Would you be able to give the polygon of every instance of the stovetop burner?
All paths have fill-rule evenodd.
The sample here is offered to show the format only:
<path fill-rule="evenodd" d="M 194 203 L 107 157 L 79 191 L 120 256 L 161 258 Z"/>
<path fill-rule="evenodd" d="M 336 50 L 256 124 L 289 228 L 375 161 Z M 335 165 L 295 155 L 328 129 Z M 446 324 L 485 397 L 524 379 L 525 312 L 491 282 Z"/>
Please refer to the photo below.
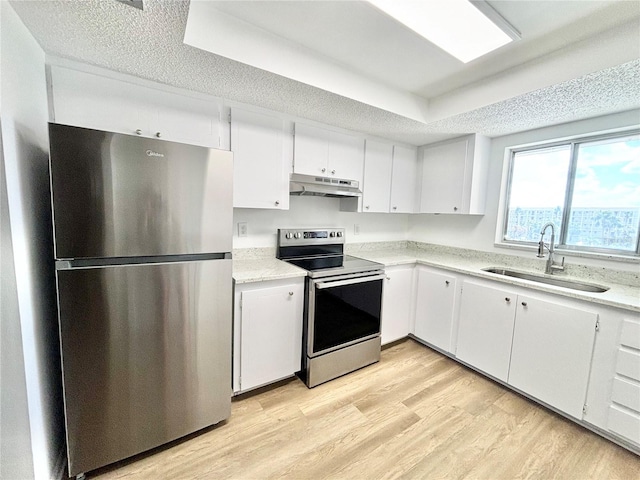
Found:
<path fill-rule="evenodd" d="M 344 229 L 330 228 L 332 229 L 278 229 L 278 241 L 277 258 L 281 259 L 308 271 L 308 277 L 315 278 L 365 272 L 369 271 L 382 270 L 384 265 L 349 255 L 344 255 L 343 251 L 345 235 Z"/>

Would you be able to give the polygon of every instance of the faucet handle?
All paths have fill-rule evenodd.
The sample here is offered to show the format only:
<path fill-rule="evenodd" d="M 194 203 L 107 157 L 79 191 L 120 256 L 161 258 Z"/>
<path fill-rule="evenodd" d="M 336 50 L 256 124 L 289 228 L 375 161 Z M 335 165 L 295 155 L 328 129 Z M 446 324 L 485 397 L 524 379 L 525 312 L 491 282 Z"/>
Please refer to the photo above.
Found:
<path fill-rule="evenodd" d="M 565 267 L 564 265 L 565 261 L 565 257 L 563 255 L 562 260 L 560 265 L 554 264 L 553 263 L 550 267 L 552 271 L 564 271 Z"/>
<path fill-rule="evenodd" d="M 544 258 L 545 255 L 544 250 L 545 245 L 543 240 L 541 239 L 539 243 L 538 244 L 538 248 L 537 257 L 540 258 Z"/>

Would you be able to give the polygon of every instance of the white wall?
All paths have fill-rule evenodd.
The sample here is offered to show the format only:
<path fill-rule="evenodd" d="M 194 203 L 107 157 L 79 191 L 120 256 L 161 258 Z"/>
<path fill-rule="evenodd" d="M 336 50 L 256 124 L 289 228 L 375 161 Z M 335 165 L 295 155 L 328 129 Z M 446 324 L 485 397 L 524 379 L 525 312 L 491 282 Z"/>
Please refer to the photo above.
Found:
<path fill-rule="evenodd" d="M 346 243 L 354 243 L 399 240 L 407 240 L 408 214 L 384 214 L 340 212 L 340 199 L 320 197 L 301 197 L 291 196 L 290 201 L 290 207 L 289 211 L 248 209 L 234 209 L 234 233 L 233 244 L 234 248 L 271 247 L 276 247 L 276 232 L 278 228 L 327 227 L 341 227 L 346 229 Z M 238 238 L 237 222 L 247 222 L 248 232 L 248 237 Z M 354 224 L 360 225 L 360 235 L 354 235 Z"/>
<path fill-rule="evenodd" d="M 494 246 L 498 216 L 505 151 L 507 147 L 556 139 L 640 124 L 640 111 L 636 110 L 523 132 L 491 139 L 490 168 L 488 176 L 486 208 L 486 214 L 482 216 L 444 215 L 412 215 L 409 220 L 408 238 L 418 241 L 506 254 L 510 254 L 528 257 L 535 255 L 534 248 L 528 251 L 501 248 Z M 638 267 L 637 263 L 611 261 L 580 257 L 572 258 L 567 254 L 567 261 L 587 265 L 608 267 L 618 270 L 637 271 Z M 541 188 L 541 195 L 544 195 L 544 188 Z"/>
<path fill-rule="evenodd" d="M 34 478 L 25 373 L 17 289 L 6 186 L 4 171 L 4 158 L 2 150 L 2 143 L 0 137 L 0 248 L 0 271 L 2 275 L 0 283 L 0 457 L 0 479 L 25 478 Z"/>
<path fill-rule="evenodd" d="M 44 53 L 7 1 L 0 1 L 1 41 L 0 64 L 1 71 L 0 104 L 4 176 L 6 183 L 6 205 L 8 212 L 3 208 L 2 224 L 11 234 L 10 252 L 6 252 L 7 245 L 3 242 L 2 297 L 2 342 L 12 342 L 13 355 L 6 367 L 3 347 L 2 406 L 2 478 L 25 478 L 48 479 L 57 474 L 56 466 L 63 452 L 64 438 L 61 382 L 55 298 L 52 233 L 48 175 L 48 113 Z M 20 450 L 5 447 L 14 441 L 24 443 L 28 438 L 31 445 Z M 14 268 L 3 268 L 12 256 Z M 25 420 L 24 402 L 26 396 L 28 416 Z M 5 376 L 7 370 L 13 371 L 13 375 Z M 5 387 L 10 388 L 10 394 L 5 395 Z M 16 415 L 10 420 L 6 415 Z"/>

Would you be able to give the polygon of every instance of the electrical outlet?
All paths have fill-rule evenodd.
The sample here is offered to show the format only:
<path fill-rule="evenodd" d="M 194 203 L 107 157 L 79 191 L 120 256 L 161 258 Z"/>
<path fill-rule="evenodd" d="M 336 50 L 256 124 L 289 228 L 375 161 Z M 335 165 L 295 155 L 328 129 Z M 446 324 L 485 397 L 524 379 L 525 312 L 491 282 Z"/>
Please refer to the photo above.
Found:
<path fill-rule="evenodd" d="M 247 222 L 239 222 L 238 225 L 238 237 L 246 237 L 247 235 Z"/>
<path fill-rule="evenodd" d="M 360 228 L 359 224 L 354 224 L 354 235 L 359 235 L 360 233 Z"/>

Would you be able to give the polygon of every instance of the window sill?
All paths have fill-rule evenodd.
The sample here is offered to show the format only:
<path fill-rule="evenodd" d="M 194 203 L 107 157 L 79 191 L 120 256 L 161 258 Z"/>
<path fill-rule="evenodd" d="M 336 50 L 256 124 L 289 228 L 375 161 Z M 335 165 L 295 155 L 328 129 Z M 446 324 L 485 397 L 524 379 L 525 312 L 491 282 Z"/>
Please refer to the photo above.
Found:
<path fill-rule="evenodd" d="M 640 257 L 634 255 L 612 254 L 581 251 L 558 248 L 553 251 L 557 255 L 571 257 L 587 258 L 633 264 L 640 264 Z M 498 242 L 493 244 L 496 248 L 500 248 L 530 252 L 537 253 L 537 247 L 503 242 Z"/>

